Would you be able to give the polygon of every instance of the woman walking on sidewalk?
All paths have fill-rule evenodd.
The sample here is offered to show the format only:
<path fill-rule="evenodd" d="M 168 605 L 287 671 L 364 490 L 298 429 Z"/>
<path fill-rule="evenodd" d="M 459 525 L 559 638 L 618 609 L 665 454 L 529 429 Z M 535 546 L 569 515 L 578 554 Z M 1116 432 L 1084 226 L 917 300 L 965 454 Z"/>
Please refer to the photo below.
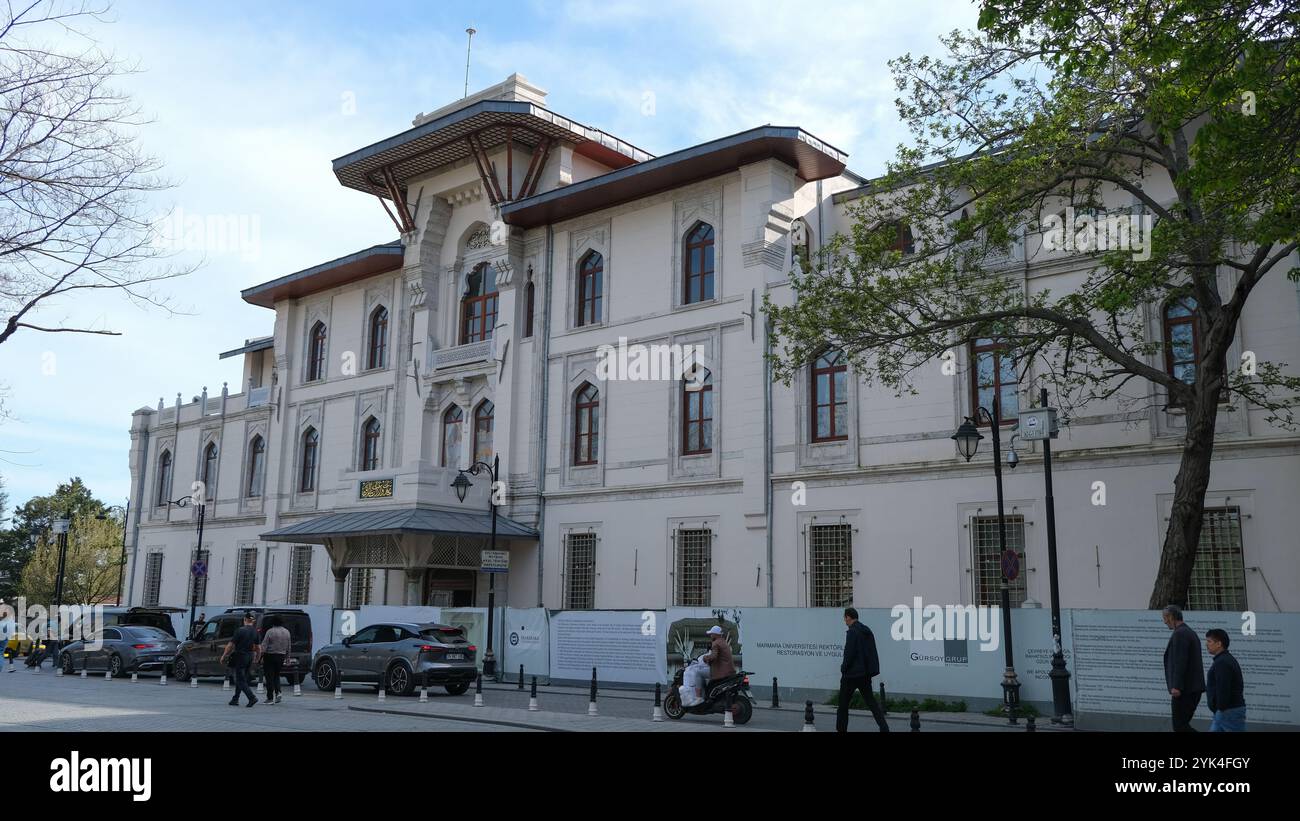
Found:
<path fill-rule="evenodd" d="M 281 703 L 281 672 L 290 650 L 291 636 L 279 616 L 272 616 L 267 619 L 271 624 L 264 634 L 261 644 L 261 658 L 266 685 L 267 705 Z"/>

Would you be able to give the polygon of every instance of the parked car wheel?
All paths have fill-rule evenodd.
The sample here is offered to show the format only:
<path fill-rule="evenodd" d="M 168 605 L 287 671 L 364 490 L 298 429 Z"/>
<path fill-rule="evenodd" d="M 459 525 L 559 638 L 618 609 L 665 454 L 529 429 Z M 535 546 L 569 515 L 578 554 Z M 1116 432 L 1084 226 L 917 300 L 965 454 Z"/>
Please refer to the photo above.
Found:
<path fill-rule="evenodd" d="M 459 682 L 445 685 L 445 689 L 450 695 L 457 696 L 464 694 L 468 690 L 470 685 L 469 682 Z"/>
<path fill-rule="evenodd" d="M 405 663 L 398 661 L 391 666 L 388 673 L 388 692 L 396 696 L 405 696 L 411 694 L 413 687 L 413 676 L 411 671 Z"/>
<path fill-rule="evenodd" d="M 313 678 L 319 690 L 325 691 L 334 690 L 337 679 L 337 670 L 333 662 L 328 659 L 322 659 L 316 666 L 313 672 Z"/>
<path fill-rule="evenodd" d="M 192 674 L 187 659 L 182 655 L 178 655 L 173 662 L 173 676 L 177 682 L 187 682 L 190 678 Z"/>
<path fill-rule="evenodd" d="M 676 689 L 672 689 L 664 699 L 662 705 L 664 714 L 670 718 L 676 720 L 681 719 L 685 713 L 685 709 L 681 701 L 680 695 Z"/>
<path fill-rule="evenodd" d="M 73 660 L 70 653 L 63 653 L 61 663 L 62 668 L 65 675 L 72 675 L 76 672 L 74 667 Z"/>
<path fill-rule="evenodd" d="M 109 668 L 111 677 L 116 678 L 121 678 L 124 674 L 124 663 L 120 655 L 115 653 L 110 657 Z"/>

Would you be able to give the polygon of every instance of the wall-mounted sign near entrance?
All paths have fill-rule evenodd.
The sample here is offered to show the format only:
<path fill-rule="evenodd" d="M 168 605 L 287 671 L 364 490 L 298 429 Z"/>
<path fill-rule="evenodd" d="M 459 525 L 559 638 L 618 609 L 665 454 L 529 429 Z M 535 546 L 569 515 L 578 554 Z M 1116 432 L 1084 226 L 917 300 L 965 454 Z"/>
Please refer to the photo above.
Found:
<path fill-rule="evenodd" d="M 493 573 L 508 572 L 509 566 L 509 551 L 501 550 L 481 550 L 481 572 L 488 572 Z"/>
<path fill-rule="evenodd" d="M 393 479 L 383 479 L 381 480 L 364 480 L 360 482 L 359 489 L 359 496 L 363 499 L 393 497 Z"/>

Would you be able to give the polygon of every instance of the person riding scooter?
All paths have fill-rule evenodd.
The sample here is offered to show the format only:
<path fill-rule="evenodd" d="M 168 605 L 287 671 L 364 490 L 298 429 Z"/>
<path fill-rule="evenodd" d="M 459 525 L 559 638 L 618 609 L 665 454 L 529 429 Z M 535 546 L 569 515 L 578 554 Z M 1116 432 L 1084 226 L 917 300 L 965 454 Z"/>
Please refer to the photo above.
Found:
<path fill-rule="evenodd" d="M 710 679 L 705 689 L 705 694 L 721 679 L 735 675 L 736 671 L 730 646 L 720 626 L 715 625 L 706 632 L 712 639 L 710 651 L 702 657 L 703 661 L 709 664 L 710 672 Z"/>

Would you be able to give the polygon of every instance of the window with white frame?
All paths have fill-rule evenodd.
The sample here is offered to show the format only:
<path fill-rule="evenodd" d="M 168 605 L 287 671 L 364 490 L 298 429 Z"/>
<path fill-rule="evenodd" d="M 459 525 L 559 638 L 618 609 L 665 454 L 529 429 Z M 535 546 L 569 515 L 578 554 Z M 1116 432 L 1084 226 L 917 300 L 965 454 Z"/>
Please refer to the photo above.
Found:
<path fill-rule="evenodd" d="M 210 564 L 210 550 L 194 550 L 192 554 L 189 591 L 187 602 L 197 606 L 206 605 L 206 593 L 208 577 L 206 569 Z M 205 567 L 205 573 L 201 576 L 196 576 L 193 572 L 193 564 L 201 561 Z"/>
<path fill-rule="evenodd" d="M 973 602 L 977 606 L 1001 606 L 1002 571 L 998 516 L 977 516 L 972 518 L 970 525 L 972 549 Z M 1020 572 L 1016 579 L 1009 582 L 1009 602 L 1011 607 L 1018 607 L 1027 597 L 1025 539 L 1025 521 L 1022 515 L 1005 516 L 1006 548 L 1015 551 L 1019 556 Z"/>
<path fill-rule="evenodd" d="M 235 587 L 233 604 L 240 605 L 249 605 L 254 603 L 255 595 L 258 548 L 254 547 L 243 547 L 238 550 L 237 559 Z"/>
<path fill-rule="evenodd" d="M 845 607 L 852 604 L 853 596 L 852 539 L 852 525 L 845 523 L 813 524 L 808 527 L 809 575 L 809 604 L 813 607 Z"/>
<path fill-rule="evenodd" d="M 565 609 L 594 609 L 595 550 L 597 539 L 595 533 L 569 533 L 565 540 L 565 564 L 563 605 Z"/>
<path fill-rule="evenodd" d="M 142 605 L 147 606 L 157 606 L 159 602 L 162 576 L 162 568 L 164 556 L 162 553 L 152 553 L 147 556 L 143 590 L 143 598 Z"/>
<path fill-rule="evenodd" d="M 707 607 L 711 605 L 712 570 L 711 561 L 713 531 L 708 528 L 689 529 L 682 528 L 674 532 L 674 605 L 681 607 Z"/>
<path fill-rule="evenodd" d="M 313 545 L 295 545 L 292 549 L 290 560 L 288 604 L 295 605 L 304 605 L 308 604 L 313 553 Z"/>
<path fill-rule="evenodd" d="M 1188 592 L 1188 610 L 1246 611 L 1247 607 L 1240 509 L 1236 506 L 1205 509 Z"/>
<path fill-rule="evenodd" d="M 354 568 L 349 571 L 347 579 L 347 588 L 345 598 L 349 609 L 356 609 L 371 604 L 373 589 L 373 570 L 369 568 Z"/>

